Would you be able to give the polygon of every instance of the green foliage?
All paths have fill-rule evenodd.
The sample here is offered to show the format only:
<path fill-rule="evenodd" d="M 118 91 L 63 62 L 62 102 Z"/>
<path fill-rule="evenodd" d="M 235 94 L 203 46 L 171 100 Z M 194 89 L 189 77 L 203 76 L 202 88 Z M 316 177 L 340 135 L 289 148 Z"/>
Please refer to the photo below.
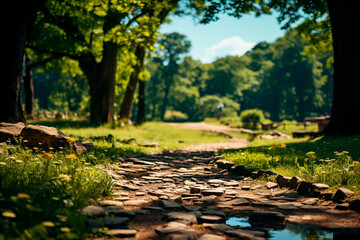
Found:
<path fill-rule="evenodd" d="M 237 164 L 243 164 L 254 167 L 256 169 L 271 169 L 287 176 L 298 176 L 312 182 L 321 182 L 329 185 L 332 187 L 345 187 L 360 193 L 360 167 L 359 163 L 360 157 L 360 152 L 358 147 L 359 141 L 359 136 L 351 137 L 336 138 L 324 137 L 310 141 L 306 141 L 297 139 L 289 140 L 270 140 L 253 143 L 246 150 L 227 150 L 223 152 L 226 159 L 234 161 Z"/>
<path fill-rule="evenodd" d="M 253 123 L 254 125 L 258 122 L 262 122 L 265 118 L 264 119 L 264 115 L 262 111 L 258 109 L 249 109 L 241 112 L 240 117 L 240 121 L 243 123 Z"/>
<path fill-rule="evenodd" d="M 12 149 L 10 156 L 0 155 L 0 200 L 2 203 L 2 214 L 5 212 L 11 212 L 15 214 L 15 218 L 0 218 L 0 232 L 5 232 L 6 236 L 18 237 L 22 236 L 25 239 L 40 239 L 53 237 L 57 234 L 62 234 L 64 239 L 68 239 L 72 236 L 80 239 L 85 232 L 85 219 L 75 211 L 87 205 L 89 198 L 96 198 L 109 195 L 111 192 L 113 184 L 109 175 L 98 168 L 96 168 L 85 160 L 83 156 L 79 157 L 62 151 L 55 153 L 47 153 L 34 149 L 24 149 L 17 147 Z M 62 227 L 68 228 L 70 233 L 61 232 Z M 45 222 L 50 222 L 54 224 L 54 227 L 46 226 Z M 72 219 L 78 223 L 74 225 L 66 219 Z"/>

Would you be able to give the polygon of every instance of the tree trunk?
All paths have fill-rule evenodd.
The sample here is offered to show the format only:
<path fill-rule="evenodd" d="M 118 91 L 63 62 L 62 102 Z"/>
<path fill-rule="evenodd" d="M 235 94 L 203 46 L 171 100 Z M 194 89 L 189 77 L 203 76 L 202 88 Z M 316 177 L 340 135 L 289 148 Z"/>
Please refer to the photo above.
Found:
<path fill-rule="evenodd" d="M 360 93 L 359 95 L 360 83 L 358 68 L 360 65 L 360 48 L 358 45 L 357 31 L 359 22 L 358 17 L 359 10 L 355 7 L 350 6 L 348 1 L 327 0 L 328 7 L 332 30 L 334 57 L 334 92 L 332 110 L 330 123 L 323 132 L 328 135 L 347 135 L 360 134 Z"/>
<path fill-rule="evenodd" d="M 30 66 L 30 61 L 28 57 L 26 55 L 25 62 L 25 74 L 23 78 L 24 83 L 25 97 L 25 110 L 26 112 L 31 118 L 36 119 L 33 112 L 34 98 L 33 78 L 33 75 L 32 70 Z"/>
<path fill-rule="evenodd" d="M 145 102 L 145 81 L 140 81 L 139 84 L 139 88 L 138 105 L 138 110 L 136 123 L 139 125 L 143 124 L 144 123 L 146 119 L 145 120 L 146 115 Z"/>
<path fill-rule="evenodd" d="M 120 119 L 125 121 L 130 122 L 130 119 L 133 102 L 134 95 L 138 81 L 139 81 L 138 76 L 143 67 L 144 63 L 145 50 L 144 46 L 138 45 L 135 52 L 135 56 L 137 57 L 137 63 L 134 67 L 134 69 L 130 77 L 130 78 L 121 107 L 120 114 Z"/>
<path fill-rule="evenodd" d="M 166 87 L 165 85 L 164 93 L 164 97 L 162 102 L 161 111 L 161 120 L 163 121 L 165 120 L 165 116 L 166 110 L 168 103 L 168 96 L 169 94 L 172 81 L 169 81 L 167 85 Z"/>
<path fill-rule="evenodd" d="M 103 57 L 101 62 L 99 64 L 95 61 L 94 57 L 89 55 L 80 59 L 79 62 L 81 68 L 86 75 L 88 79 L 90 87 L 91 104 L 90 109 L 90 121 L 98 123 L 112 123 L 114 118 L 114 107 L 115 85 L 116 63 L 117 51 L 118 47 L 115 43 L 109 42 L 104 42 L 103 49 Z"/>
<path fill-rule="evenodd" d="M 20 6 L 16 3 L 9 3 L 10 5 L 6 7 L 9 14 L 3 14 L 1 15 L 7 19 L 2 19 L 2 22 L 7 22 L 3 26 L 3 32 L 6 33 L 6 37 L 2 38 L 3 44 L 7 48 L 2 53 L 3 64 L 1 65 L 3 69 L 1 71 L 3 75 L 2 76 L 0 91 L 0 122 L 25 122 L 22 107 L 20 89 L 20 83 L 22 76 L 23 57 L 26 38 L 35 20 L 36 15 L 43 3 L 43 1 L 36 1 L 32 2 L 25 2 Z"/>

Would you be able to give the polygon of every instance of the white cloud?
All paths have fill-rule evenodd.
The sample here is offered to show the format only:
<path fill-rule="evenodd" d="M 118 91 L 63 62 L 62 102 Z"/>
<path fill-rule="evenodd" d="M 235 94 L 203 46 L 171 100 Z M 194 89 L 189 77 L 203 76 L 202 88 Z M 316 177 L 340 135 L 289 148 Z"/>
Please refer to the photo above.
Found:
<path fill-rule="evenodd" d="M 237 36 L 233 36 L 235 37 L 227 38 L 222 40 L 218 43 L 206 49 L 204 56 L 200 59 L 203 63 L 209 63 L 213 61 L 218 57 L 223 57 L 229 55 L 236 55 L 240 56 L 244 54 L 253 47 L 255 46 L 255 43 L 248 42 L 244 41 L 241 37 Z"/>

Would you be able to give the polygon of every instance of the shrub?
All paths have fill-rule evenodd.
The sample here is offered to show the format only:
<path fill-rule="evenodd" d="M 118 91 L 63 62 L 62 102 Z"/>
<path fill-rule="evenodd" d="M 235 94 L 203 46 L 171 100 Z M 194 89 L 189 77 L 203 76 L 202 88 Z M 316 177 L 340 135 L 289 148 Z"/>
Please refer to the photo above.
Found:
<path fill-rule="evenodd" d="M 240 115 L 240 121 L 245 125 L 251 123 L 252 123 L 253 127 L 255 127 L 257 122 L 260 122 L 264 120 L 264 115 L 262 110 L 256 109 L 248 109 L 243 111 L 242 111 Z"/>

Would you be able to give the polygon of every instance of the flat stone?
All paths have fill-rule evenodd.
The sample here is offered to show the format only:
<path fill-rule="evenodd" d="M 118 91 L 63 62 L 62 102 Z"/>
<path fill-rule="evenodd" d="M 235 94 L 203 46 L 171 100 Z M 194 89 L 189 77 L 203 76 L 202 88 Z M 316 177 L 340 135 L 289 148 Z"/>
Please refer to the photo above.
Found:
<path fill-rule="evenodd" d="M 137 192 L 136 191 L 135 196 L 145 196 L 146 193 L 144 192 Z"/>
<path fill-rule="evenodd" d="M 161 200 L 159 203 L 161 207 L 165 208 L 166 209 L 177 210 L 181 210 L 181 206 L 179 204 L 172 200 Z"/>
<path fill-rule="evenodd" d="M 329 186 L 325 184 L 321 183 L 313 183 L 312 185 L 312 189 L 315 190 L 324 190 L 329 188 Z"/>
<path fill-rule="evenodd" d="M 247 199 L 243 198 L 237 198 L 229 201 L 221 202 L 220 201 L 219 205 L 223 205 L 238 206 L 243 206 L 250 205 L 249 201 Z"/>
<path fill-rule="evenodd" d="M 92 205 L 90 205 L 85 207 L 81 210 L 81 214 L 88 216 L 94 216 L 98 217 L 105 216 L 105 209 L 101 207 Z"/>
<path fill-rule="evenodd" d="M 335 208 L 339 210 L 348 210 L 350 205 L 349 203 L 340 203 L 342 204 L 338 204 Z"/>
<path fill-rule="evenodd" d="M 196 240 L 197 238 L 196 230 L 194 229 L 186 229 L 182 231 L 177 233 L 173 233 L 168 236 L 168 239 L 171 240 Z"/>
<path fill-rule="evenodd" d="M 265 240 L 267 239 L 263 237 L 259 237 L 249 233 L 247 231 L 241 230 L 229 230 L 231 231 L 226 231 L 226 234 L 232 237 L 236 237 L 237 239 L 252 240 Z"/>
<path fill-rule="evenodd" d="M 183 223 L 189 225 L 195 224 L 197 223 L 197 219 L 195 215 L 194 214 L 179 212 L 171 212 L 164 215 L 164 220 L 168 222 L 173 221 L 175 221 Z"/>
<path fill-rule="evenodd" d="M 149 203 L 145 200 L 129 200 L 124 202 L 124 206 L 139 206 Z"/>
<path fill-rule="evenodd" d="M 284 225 L 285 221 L 285 215 L 279 212 L 267 211 L 254 211 L 250 214 L 249 218 L 249 222 L 250 222 L 252 226 L 271 226 Z"/>
<path fill-rule="evenodd" d="M 210 179 L 209 181 L 208 179 L 208 184 L 222 184 L 225 182 L 223 180 L 219 179 Z"/>
<path fill-rule="evenodd" d="M 268 182 L 264 185 L 269 189 L 277 188 L 278 186 L 278 184 L 273 182 Z"/>
<path fill-rule="evenodd" d="M 137 232 L 136 230 L 130 229 L 111 229 L 105 232 L 107 233 L 107 234 L 112 236 L 122 238 L 131 237 L 135 237 Z"/>
<path fill-rule="evenodd" d="M 160 235 L 162 236 L 167 235 L 172 233 L 181 232 L 188 227 L 186 226 L 188 225 L 178 222 L 169 222 L 169 223 L 162 227 L 155 229 L 155 232 Z"/>
<path fill-rule="evenodd" d="M 354 195 L 354 192 L 351 191 L 345 188 L 339 188 L 336 192 L 333 198 L 333 201 L 336 203 L 340 203 L 345 200 L 349 198 Z"/>
<path fill-rule="evenodd" d="M 203 227 L 208 228 L 214 231 L 219 232 L 225 232 L 231 230 L 233 230 L 233 228 L 227 224 L 221 223 L 205 223 L 204 222 Z"/>
<path fill-rule="evenodd" d="M 253 206 L 262 207 L 277 207 L 278 205 L 274 203 L 270 202 L 253 202 L 252 204 Z"/>
<path fill-rule="evenodd" d="M 100 200 L 100 205 L 105 206 L 109 206 L 122 207 L 124 205 L 123 202 L 110 200 L 102 200 L 101 202 Z"/>
<path fill-rule="evenodd" d="M 102 224 L 103 222 L 104 227 L 106 227 L 110 229 L 126 228 L 128 226 L 130 219 L 125 217 L 106 217 L 102 219 Z"/>
<path fill-rule="evenodd" d="M 127 184 L 123 184 L 117 183 L 116 186 L 121 187 L 121 188 L 133 191 L 137 191 L 140 190 L 140 187 L 133 185 Z"/>
<path fill-rule="evenodd" d="M 209 215 L 202 215 L 204 216 L 200 216 L 199 221 L 201 223 L 223 223 L 225 222 L 223 218 L 219 216 Z"/>
<path fill-rule="evenodd" d="M 202 195 L 204 196 L 208 196 L 213 195 L 220 196 L 224 194 L 225 190 L 224 188 L 214 188 L 212 189 L 206 189 L 202 191 Z"/>
<path fill-rule="evenodd" d="M 211 234 L 205 234 L 201 235 L 198 239 L 199 240 L 226 240 L 226 238 L 222 236 Z"/>
<path fill-rule="evenodd" d="M 117 207 L 106 207 L 106 211 L 107 211 L 109 215 L 111 215 L 119 217 L 126 217 L 131 219 L 135 217 L 135 213 L 132 211 L 127 211 Z"/>
<path fill-rule="evenodd" d="M 291 204 L 281 204 L 283 205 L 279 205 L 278 207 L 280 210 L 284 210 L 289 211 L 296 210 L 298 209 L 295 205 Z"/>
<path fill-rule="evenodd" d="M 201 206 L 189 205 L 182 205 L 183 208 L 187 211 L 197 211 L 201 209 Z"/>
<path fill-rule="evenodd" d="M 314 205 L 318 202 L 319 198 L 310 198 L 302 202 L 302 204 L 307 205 Z"/>
<path fill-rule="evenodd" d="M 349 208 L 352 210 L 357 212 L 360 213 L 360 199 L 357 199 L 352 201 L 351 200 Z"/>
<path fill-rule="evenodd" d="M 241 186 L 241 189 L 244 190 L 250 190 L 251 187 L 249 186 L 243 185 L 245 186 Z"/>

